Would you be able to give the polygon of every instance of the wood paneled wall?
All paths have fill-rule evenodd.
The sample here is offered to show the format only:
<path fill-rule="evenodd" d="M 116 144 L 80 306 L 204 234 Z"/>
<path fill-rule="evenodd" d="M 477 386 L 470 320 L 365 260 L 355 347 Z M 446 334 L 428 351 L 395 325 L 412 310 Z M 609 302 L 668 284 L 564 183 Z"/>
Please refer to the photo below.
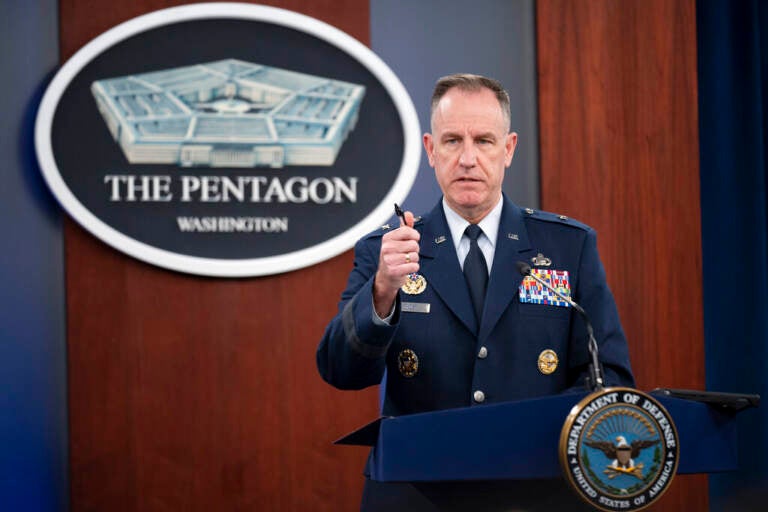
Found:
<path fill-rule="evenodd" d="M 576 217 L 598 229 L 600 251 L 630 344 L 633 367 L 640 389 L 649 390 L 659 386 L 704 389 L 704 367 L 700 214 L 695 0 L 538 0 L 537 9 L 542 208 Z M 706 477 L 678 477 L 655 510 L 707 510 Z"/>
<path fill-rule="evenodd" d="M 377 390 L 342 394 L 322 382 L 315 367 L 314 353 L 325 326 L 333 314 L 352 262 L 351 252 L 310 268 L 272 277 L 233 280 L 200 278 L 162 270 L 119 253 L 68 221 L 65 230 L 68 329 L 71 511 L 203 511 L 306 510 L 335 512 L 359 508 L 367 449 L 331 446 L 333 439 L 379 415 Z M 60 1 L 62 62 L 98 34 L 131 17 L 182 2 L 117 0 L 107 3 L 82 0 Z M 285 1 L 269 3 L 320 18 L 369 44 L 369 0 Z"/>

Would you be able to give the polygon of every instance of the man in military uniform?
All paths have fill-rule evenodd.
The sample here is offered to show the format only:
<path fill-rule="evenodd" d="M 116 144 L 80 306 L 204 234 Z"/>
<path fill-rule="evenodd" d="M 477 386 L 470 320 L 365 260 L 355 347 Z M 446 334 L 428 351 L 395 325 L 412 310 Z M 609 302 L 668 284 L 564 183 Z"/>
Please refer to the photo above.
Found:
<path fill-rule="evenodd" d="M 588 362 L 587 335 L 583 321 L 574 310 L 521 277 L 515 262 L 523 261 L 579 303 L 590 315 L 599 344 L 606 385 L 634 386 L 626 341 L 598 254 L 594 229 L 564 217 L 516 206 L 502 194 L 502 180 L 514 154 L 518 134 L 510 131 L 509 97 L 498 81 L 475 75 L 454 75 L 438 80 L 431 102 L 431 132 L 423 135 L 424 146 L 444 198 L 419 221 L 406 211 L 399 227 L 371 233 L 356 244 L 354 264 L 336 316 L 328 326 L 317 352 L 318 369 L 325 380 L 340 389 L 359 389 L 380 383 L 387 369 L 383 415 L 396 415 L 522 399 L 584 388 Z M 407 496 L 410 491 L 368 481 L 362 508 L 369 510 L 394 506 L 393 496 L 412 503 L 430 492 Z M 426 509 L 424 502 L 413 509 Z"/>

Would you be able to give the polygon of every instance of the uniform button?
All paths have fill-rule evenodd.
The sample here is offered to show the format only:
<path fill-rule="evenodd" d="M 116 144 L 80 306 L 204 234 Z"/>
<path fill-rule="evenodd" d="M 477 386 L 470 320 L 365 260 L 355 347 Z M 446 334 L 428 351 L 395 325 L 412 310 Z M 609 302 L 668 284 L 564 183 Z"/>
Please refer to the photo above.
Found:
<path fill-rule="evenodd" d="M 484 392 L 480 390 L 476 390 L 478 391 L 475 391 L 473 396 L 475 401 L 479 403 L 480 403 L 484 402 L 485 398 Z"/>
<path fill-rule="evenodd" d="M 487 357 L 488 353 L 487 348 L 484 346 L 482 346 L 479 350 L 477 357 L 481 359 L 483 359 Z"/>

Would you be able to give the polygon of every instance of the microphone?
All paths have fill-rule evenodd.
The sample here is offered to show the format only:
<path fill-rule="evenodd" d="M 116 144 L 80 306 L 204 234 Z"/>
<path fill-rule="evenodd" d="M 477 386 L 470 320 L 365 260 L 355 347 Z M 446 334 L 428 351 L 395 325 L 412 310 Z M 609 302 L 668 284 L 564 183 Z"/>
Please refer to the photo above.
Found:
<path fill-rule="evenodd" d="M 517 261 L 515 265 L 521 275 L 530 277 L 552 292 L 558 297 L 567 303 L 572 307 L 581 315 L 584 320 L 589 337 L 588 348 L 591 359 L 589 366 L 589 384 L 593 392 L 604 388 L 604 381 L 599 360 L 598 348 L 591 323 L 587 314 L 581 306 L 568 297 L 562 294 L 556 289 L 544 280 L 532 273 L 531 266 L 522 261 Z"/>

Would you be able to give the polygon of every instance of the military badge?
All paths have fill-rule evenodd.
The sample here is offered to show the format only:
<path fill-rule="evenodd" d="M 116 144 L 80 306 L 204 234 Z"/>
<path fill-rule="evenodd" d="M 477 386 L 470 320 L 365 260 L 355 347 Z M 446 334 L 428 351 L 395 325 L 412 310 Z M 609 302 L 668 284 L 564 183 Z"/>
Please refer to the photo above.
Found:
<path fill-rule="evenodd" d="M 422 275 L 414 273 L 415 274 L 409 274 L 404 284 L 402 285 L 401 290 L 405 293 L 409 295 L 414 295 L 421 294 L 426 288 L 427 283 L 425 278 Z"/>
<path fill-rule="evenodd" d="M 539 354 L 538 361 L 538 368 L 541 373 L 545 375 L 549 375 L 555 372 L 557 368 L 559 360 L 555 351 L 550 349 L 546 349 Z"/>
<path fill-rule="evenodd" d="M 419 363 L 418 357 L 414 351 L 410 349 L 403 349 L 398 355 L 398 368 L 402 376 L 409 378 L 415 376 L 418 371 Z"/>
<path fill-rule="evenodd" d="M 522 282 L 519 287 L 520 302 L 527 303 L 550 305 L 565 307 L 570 307 L 570 304 L 560 298 L 531 277 L 527 276 Z M 533 268 L 530 272 L 545 281 L 563 295 L 570 298 L 570 292 L 569 275 L 568 271 L 563 271 Z"/>
<path fill-rule="evenodd" d="M 542 253 L 538 253 L 535 257 L 531 258 L 531 259 L 533 266 L 551 266 L 552 262 L 550 258 L 545 257 Z"/>
<path fill-rule="evenodd" d="M 572 409 L 561 432 L 559 452 L 561 465 L 569 483 L 582 499 L 599 509 L 610 512 L 621 510 L 641 510 L 656 502 L 668 488 L 677 470 L 679 451 L 678 435 L 672 419 L 662 405 L 649 395 L 630 388 L 607 388 L 587 396 Z"/>

